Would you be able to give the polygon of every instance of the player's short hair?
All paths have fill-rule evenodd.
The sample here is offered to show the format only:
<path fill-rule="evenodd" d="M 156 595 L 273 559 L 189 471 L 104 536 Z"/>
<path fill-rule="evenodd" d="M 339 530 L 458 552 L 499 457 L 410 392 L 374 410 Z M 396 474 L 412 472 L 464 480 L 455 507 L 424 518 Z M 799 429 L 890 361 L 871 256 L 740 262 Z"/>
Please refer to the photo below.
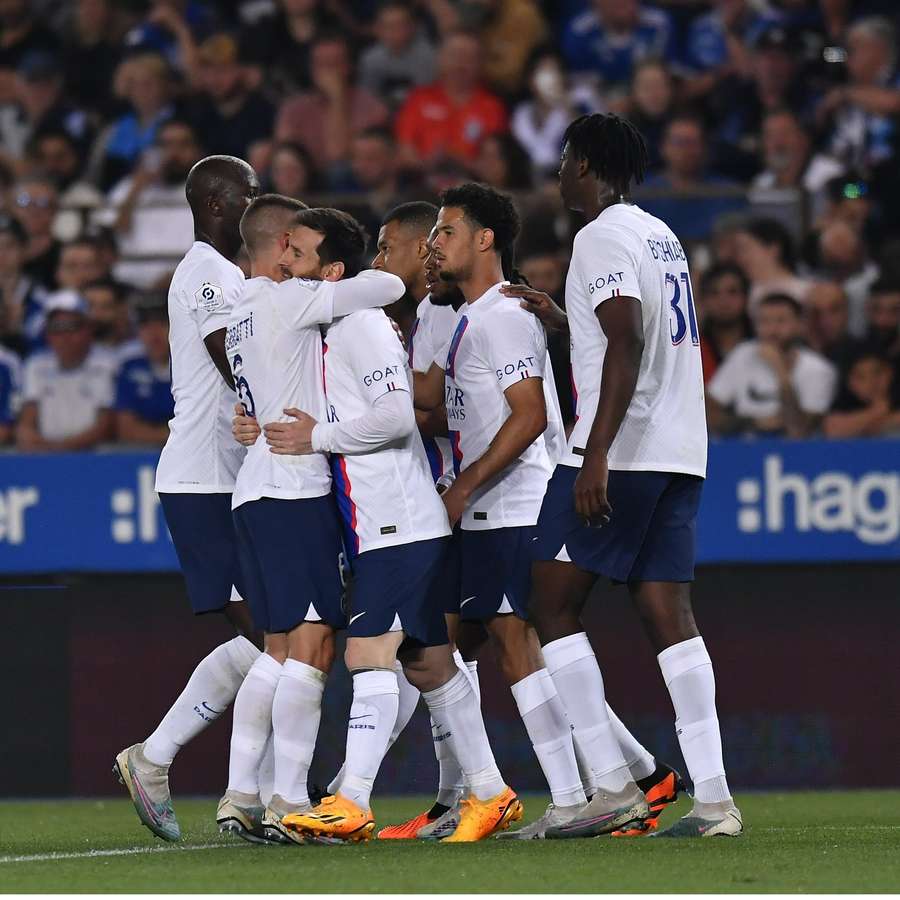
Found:
<path fill-rule="evenodd" d="M 308 208 L 302 201 L 280 194 L 268 193 L 259 196 L 250 203 L 242 216 L 239 227 L 241 237 L 251 258 L 257 254 L 265 241 L 273 238 L 282 230 L 285 221 L 292 222 L 293 217 L 299 212 Z"/>
<path fill-rule="evenodd" d="M 791 295 L 779 292 L 775 292 L 764 296 L 759 303 L 759 307 L 774 307 L 779 306 L 789 308 L 798 319 L 803 317 L 803 309 L 799 301 Z"/>
<path fill-rule="evenodd" d="M 721 262 L 714 264 L 704 272 L 700 283 L 701 289 L 701 293 L 707 293 L 718 280 L 726 276 L 731 276 L 737 279 L 740 285 L 742 293 L 746 296 L 749 294 L 750 286 L 750 282 L 743 270 L 735 264 L 730 262 Z"/>
<path fill-rule="evenodd" d="M 496 252 L 502 255 L 513 247 L 520 230 L 520 218 L 511 198 L 486 185 L 470 182 L 443 191 L 439 199 L 442 207 L 455 207 L 463 210 L 466 218 L 480 227 L 492 230 L 494 234 L 494 245 Z"/>
<path fill-rule="evenodd" d="M 318 255 L 322 263 L 342 262 L 344 266 L 344 277 L 353 277 L 365 268 L 365 255 L 368 239 L 365 229 L 353 216 L 341 210 L 330 208 L 307 209 L 298 212 L 294 221 L 295 226 L 304 226 L 323 235 L 323 239 L 318 247 Z"/>
<path fill-rule="evenodd" d="M 643 136 L 631 122 L 614 114 L 595 114 L 579 116 L 568 125 L 562 141 L 576 157 L 586 161 L 590 170 L 618 193 L 624 195 L 628 193 L 632 184 L 642 183 L 648 163 L 648 153 Z"/>
<path fill-rule="evenodd" d="M 422 201 L 414 201 L 398 205 L 385 214 L 381 222 L 381 228 L 393 222 L 419 234 L 428 235 L 434 226 L 438 215 L 438 207 L 430 202 Z"/>
<path fill-rule="evenodd" d="M 740 230 L 744 231 L 749 234 L 759 242 L 768 246 L 778 246 L 780 262 L 793 271 L 795 264 L 795 255 L 794 244 L 789 231 L 779 220 L 771 218 L 757 218 L 746 222 Z"/>

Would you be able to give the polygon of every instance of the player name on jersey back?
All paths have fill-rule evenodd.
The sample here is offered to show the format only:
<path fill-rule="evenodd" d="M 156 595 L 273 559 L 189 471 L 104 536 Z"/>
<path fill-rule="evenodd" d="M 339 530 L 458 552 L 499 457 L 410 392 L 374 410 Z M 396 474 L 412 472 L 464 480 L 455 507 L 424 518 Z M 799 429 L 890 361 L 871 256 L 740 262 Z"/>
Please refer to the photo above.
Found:
<path fill-rule="evenodd" d="M 363 454 L 332 454 L 332 469 L 338 506 L 346 528 L 350 553 L 362 553 L 373 549 L 441 537 L 451 534 L 445 509 L 436 491 L 418 429 L 375 452 Z M 379 310 L 366 310 L 338 319 L 327 330 L 324 347 L 326 396 L 329 422 L 346 422 L 366 415 L 380 397 L 389 392 L 402 391 L 412 404 L 412 396 L 406 354 L 385 314 Z"/>
<path fill-rule="evenodd" d="M 231 436 L 231 420 L 235 394 L 227 385 L 212 360 L 204 342 L 209 335 L 226 327 L 233 308 L 243 291 L 245 280 L 242 271 L 208 244 L 196 240 L 175 270 L 168 293 L 169 337 L 171 354 L 172 392 L 175 403 L 174 415 L 169 424 L 170 433 L 159 460 L 156 476 L 156 491 L 167 493 L 231 493 L 245 450 Z"/>
<path fill-rule="evenodd" d="M 548 429 L 502 472 L 476 490 L 462 518 L 461 527 L 467 530 L 486 530 L 504 527 L 532 525 L 536 523 L 548 480 L 562 444 L 562 425 L 543 328 L 532 314 L 522 309 L 518 302 L 499 293 L 502 283 L 493 286 L 476 301 L 464 305 L 459 312 L 454 333 L 443 351 L 446 387 L 445 400 L 455 466 L 461 472 L 484 454 L 511 412 L 504 391 L 519 382 L 532 377 L 542 378 Z"/>
<path fill-rule="evenodd" d="M 665 223 L 631 204 L 614 204 L 581 229 L 576 236 L 566 283 L 566 307 L 571 335 L 572 382 L 576 398 L 576 422 L 562 463 L 580 468 L 598 404 L 602 368 L 608 342 L 595 313 L 600 304 L 616 297 L 632 297 L 640 301 L 643 324 L 644 348 L 635 392 L 617 435 L 607 453 L 610 470 L 659 471 L 706 476 L 707 436 L 699 332 L 688 265 L 681 243 Z"/>
<path fill-rule="evenodd" d="M 279 284 L 263 276 L 249 279 L 233 311 L 226 337 L 226 350 L 233 373 L 238 397 L 248 414 L 256 417 L 260 427 L 273 422 L 293 421 L 282 412 L 287 408 L 297 408 L 322 421 L 326 415 L 323 375 L 322 342 L 319 323 L 331 318 L 331 285 L 327 282 L 306 282 L 292 279 Z M 262 435 L 249 449 L 237 477 L 232 504 L 233 508 L 258 498 L 295 499 L 317 497 L 327 494 L 332 486 L 328 461 L 321 453 L 298 456 L 273 454 Z"/>

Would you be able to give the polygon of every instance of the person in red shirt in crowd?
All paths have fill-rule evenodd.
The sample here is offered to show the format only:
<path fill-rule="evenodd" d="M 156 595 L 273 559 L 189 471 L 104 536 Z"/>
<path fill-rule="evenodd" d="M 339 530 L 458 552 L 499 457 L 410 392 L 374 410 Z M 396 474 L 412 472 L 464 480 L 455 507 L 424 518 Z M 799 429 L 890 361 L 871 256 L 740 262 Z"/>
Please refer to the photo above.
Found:
<path fill-rule="evenodd" d="M 396 122 L 396 133 L 404 164 L 415 167 L 431 163 L 448 156 L 468 162 L 475 159 L 483 139 L 488 135 L 507 131 L 507 111 L 502 101 L 481 85 L 482 57 L 480 40 L 475 33 L 456 31 L 447 35 L 440 49 L 438 81 L 413 90 L 400 110 Z"/>

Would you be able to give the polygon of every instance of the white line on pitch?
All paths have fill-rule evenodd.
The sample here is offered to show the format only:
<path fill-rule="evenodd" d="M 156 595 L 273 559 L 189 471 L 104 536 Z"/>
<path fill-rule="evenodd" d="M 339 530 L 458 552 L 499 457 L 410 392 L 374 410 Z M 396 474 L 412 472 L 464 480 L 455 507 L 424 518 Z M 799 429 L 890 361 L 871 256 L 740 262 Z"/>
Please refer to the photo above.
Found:
<path fill-rule="evenodd" d="M 142 847 L 99 850 L 92 850 L 80 852 L 53 852 L 41 854 L 14 856 L 0 856 L 0 864 L 34 862 L 55 861 L 136 855 L 169 852 L 181 852 L 214 849 L 229 847 L 236 848 L 241 846 L 233 843 L 219 842 L 219 843 L 176 846 Z"/>

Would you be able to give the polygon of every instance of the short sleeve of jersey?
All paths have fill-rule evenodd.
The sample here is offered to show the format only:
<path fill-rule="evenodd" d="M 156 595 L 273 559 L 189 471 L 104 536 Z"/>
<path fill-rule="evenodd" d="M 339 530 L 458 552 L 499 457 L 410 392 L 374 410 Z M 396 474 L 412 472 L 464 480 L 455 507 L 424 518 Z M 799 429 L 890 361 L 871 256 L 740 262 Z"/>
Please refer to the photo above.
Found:
<path fill-rule="evenodd" d="M 274 306 L 281 321 L 292 330 L 299 331 L 320 324 L 327 324 L 333 320 L 334 296 L 335 283 L 318 280 L 293 278 L 274 286 Z"/>
<path fill-rule="evenodd" d="M 188 299 L 190 306 L 194 313 L 201 338 L 204 339 L 214 332 L 227 327 L 234 306 L 239 298 L 245 283 L 239 269 L 226 269 L 222 267 L 218 272 L 212 273 L 208 279 L 199 281 Z"/>
<path fill-rule="evenodd" d="M 409 384 L 406 372 L 405 352 L 386 315 L 375 311 L 371 314 L 356 314 L 346 321 L 352 327 L 347 336 L 352 343 L 352 362 L 353 372 L 361 390 L 372 404 L 387 392 L 398 390 L 409 392 Z"/>
<path fill-rule="evenodd" d="M 642 299 L 639 283 L 640 264 L 643 248 L 639 238 L 626 231 L 605 228 L 589 230 L 577 243 L 572 262 L 576 276 L 594 309 L 607 300 L 620 296 Z"/>
<path fill-rule="evenodd" d="M 523 310 L 520 316 L 518 308 L 511 308 L 510 313 L 503 317 L 502 326 L 492 333 L 485 354 L 496 375 L 500 388 L 504 392 L 515 383 L 533 377 L 544 378 L 544 368 L 546 357 L 546 344 L 533 316 Z"/>

